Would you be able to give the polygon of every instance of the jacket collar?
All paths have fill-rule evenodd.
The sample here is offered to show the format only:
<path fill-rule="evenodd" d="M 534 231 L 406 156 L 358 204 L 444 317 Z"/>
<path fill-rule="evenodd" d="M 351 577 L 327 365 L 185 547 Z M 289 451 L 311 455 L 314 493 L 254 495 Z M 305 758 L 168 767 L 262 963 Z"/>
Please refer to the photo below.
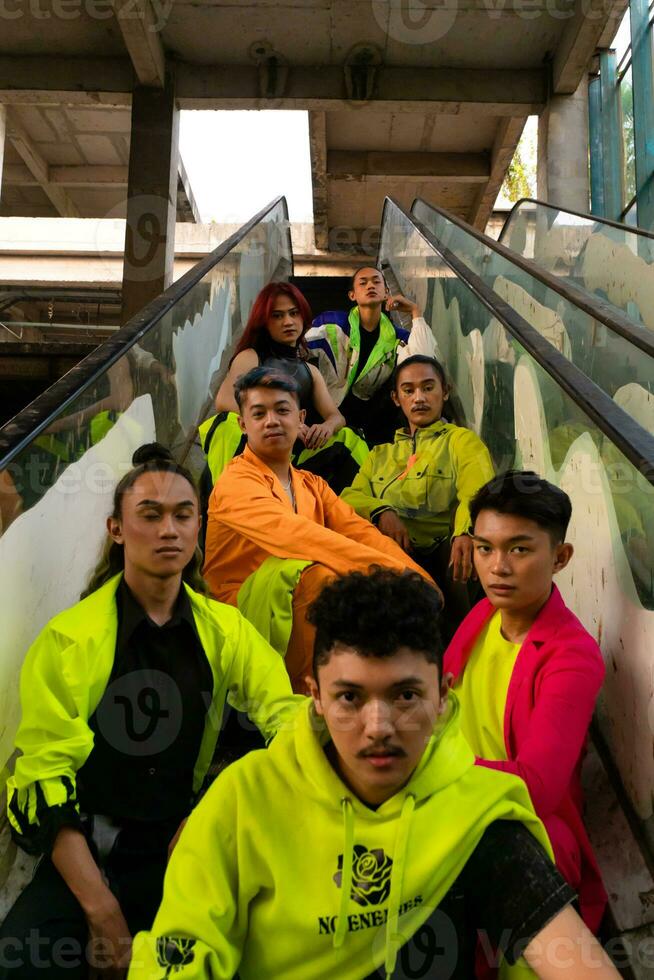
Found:
<path fill-rule="evenodd" d="M 416 441 L 420 442 L 435 436 L 439 436 L 445 429 L 450 424 L 441 418 L 435 421 L 428 426 L 416 430 Z M 404 427 L 396 430 L 394 440 L 397 443 L 412 439 L 408 427 Z"/>
<path fill-rule="evenodd" d="M 246 444 L 241 455 L 241 457 L 257 468 L 258 471 L 270 482 L 271 486 L 276 482 L 279 482 L 271 468 L 259 457 L 252 451 L 250 447 Z M 289 469 L 294 471 L 294 469 L 289 460 Z"/>
<path fill-rule="evenodd" d="M 241 457 L 236 457 L 246 461 L 255 467 L 260 474 L 265 478 L 270 487 L 272 493 L 279 499 L 284 502 L 288 502 L 288 498 L 279 479 L 266 463 L 257 456 L 246 443 Z M 289 471 L 291 475 L 291 480 L 296 481 L 300 476 L 300 472 L 295 469 L 289 461 Z"/>
<path fill-rule="evenodd" d="M 453 673 L 455 678 L 459 676 L 466 664 L 479 634 L 496 609 L 486 597 L 475 606 L 455 635 L 446 652 L 446 663 L 444 669 Z M 556 585 L 553 584 L 550 596 L 539 612 L 522 644 L 519 659 L 524 660 L 522 655 L 531 644 L 539 646 L 551 637 L 554 629 L 559 629 L 569 612 Z"/>

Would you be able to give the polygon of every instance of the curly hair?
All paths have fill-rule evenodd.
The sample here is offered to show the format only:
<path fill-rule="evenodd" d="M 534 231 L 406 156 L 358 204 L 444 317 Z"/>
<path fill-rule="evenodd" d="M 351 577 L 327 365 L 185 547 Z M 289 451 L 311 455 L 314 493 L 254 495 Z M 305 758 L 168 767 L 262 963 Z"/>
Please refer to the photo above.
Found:
<path fill-rule="evenodd" d="M 440 596 L 416 571 L 399 572 L 376 566 L 368 573 L 354 572 L 338 577 L 326 585 L 308 610 L 307 620 L 316 627 L 313 657 L 313 675 L 317 678 L 317 669 L 329 661 L 333 649 L 338 644 L 352 648 L 363 657 L 385 658 L 394 656 L 402 647 L 423 653 L 428 661 L 442 670 L 443 647 L 439 626 L 442 603 Z"/>

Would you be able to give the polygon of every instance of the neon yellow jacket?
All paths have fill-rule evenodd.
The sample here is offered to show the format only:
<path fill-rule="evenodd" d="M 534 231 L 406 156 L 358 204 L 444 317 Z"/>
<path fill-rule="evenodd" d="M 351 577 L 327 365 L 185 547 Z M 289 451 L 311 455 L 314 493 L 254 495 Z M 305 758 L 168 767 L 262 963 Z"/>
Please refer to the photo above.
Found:
<path fill-rule="evenodd" d="M 459 728 L 457 701 L 453 698 L 447 715 L 440 720 L 411 779 L 397 794 L 373 811 L 360 802 L 338 777 L 323 751 L 329 735 L 309 702 L 298 712 L 293 727 L 280 732 L 268 750 L 251 753 L 223 771 L 190 817 L 168 865 L 162 903 L 151 930 L 135 937 L 129 980 L 161 980 L 164 975 L 180 980 L 228 980 L 238 972 L 239 980 L 362 980 L 381 966 L 390 977 L 400 948 L 433 914 L 491 823 L 497 820 L 521 820 L 552 856 L 544 829 L 535 815 L 525 785 L 518 777 L 479 767 Z"/>
<path fill-rule="evenodd" d="M 341 496 L 358 514 L 371 520 L 386 509 L 393 509 L 406 524 L 413 546 L 426 549 L 450 533 L 452 510 L 456 504 L 452 537 L 467 533 L 470 527 L 469 503 L 479 488 L 494 476 L 493 467 L 488 449 L 478 436 L 469 429 L 439 420 L 410 436 L 406 429 L 396 430 L 394 442 L 375 447 L 364 461 L 351 486 L 342 491 Z"/>
<path fill-rule="evenodd" d="M 22 753 L 7 784 L 8 814 L 14 835 L 24 849 L 37 854 L 42 848 L 39 819 L 46 809 L 76 802 L 75 776 L 93 749 L 93 734 L 87 722 L 97 707 L 109 680 L 114 660 L 118 621 L 115 594 L 121 578 L 119 574 L 79 603 L 55 616 L 38 636 L 28 652 L 20 676 L 22 718 L 16 738 L 16 746 Z M 235 608 L 212 600 L 186 587 L 198 633 L 213 674 L 213 700 L 207 711 L 203 739 L 194 767 L 193 790 L 199 791 L 211 761 L 220 728 L 225 700 L 241 711 L 245 709 L 267 739 L 272 737 L 286 718 L 293 716 L 304 699 L 293 694 L 282 659 Z"/>

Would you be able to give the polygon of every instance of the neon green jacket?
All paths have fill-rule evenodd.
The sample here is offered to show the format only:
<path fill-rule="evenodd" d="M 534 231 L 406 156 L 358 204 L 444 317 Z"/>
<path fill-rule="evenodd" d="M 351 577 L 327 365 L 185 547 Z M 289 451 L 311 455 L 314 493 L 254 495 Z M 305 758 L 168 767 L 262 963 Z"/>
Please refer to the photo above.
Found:
<path fill-rule="evenodd" d="M 386 314 L 381 313 L 379 337 L 360 373 L 356 377 L 361 344 L 360 312 L 357 305 L 348 312 L 342 311 L 328 311 L 316 317 L 305 338 L 312 355 L 318 362 L 318 367 L 337 406 L 341 404 L 350 389 L 357 398 L 368 401 L 391 375 L 397 362 L 401 361 L 400 350 L 406 356 L 421 354 L 439 358 L 438 346 L 433 333 L 422 316 L 415 318 L 410 332 L 395 326 Z"/>
<path fill-rule="evenodd" d="M 464 867 L 487 827 L 497 819 L 522 821 L 552 856 L 545 832 L 534 812 L 526 787 L 518 777 L 479 767 L 459 728 L 456 698 L 439 722 L 407 786 L 375 810 L 365 807 L 338 777 L 323 751 L 329 735 L 309 702 L 297 715 L 293 727 L 280 733 L 268 750 L 251 753 L 223 771 L 190 817 L 168 865 L 162 903 L 151 930 L 135 937 L 129 980 L 161 980 L 164 975 L 180 980 L 228 980 L 238 972 L 239 980 L 362 980 L 381 966 L 390 977 L 400 948 L 431 916 Z"/>
<path fill-rule="evenodd" d="M 39 819 L 47 808 L 76 803 L 75 776 L 93 749 L 93 735 L 88 723 L 107 686 L 114 660 L 117 631 L 116 590 L 121 578 L 119 574 L 79 603 L 55 616 L 38 636 L 28 652 L 20 676 L 22 716 L 15 744 L 21 753 L 7 787 L 9 820 L 16 838 L 24 849 L 37 854 L 42 848 Z M 239 710 L 246 710 L 266 738 L 271 738 L 286 718 L 294 715 L 303 699 L 293 695 L 283 661 L 236 609 L 201 595 L 186 586 L 198 634 L 213 674 L 213 700 L 207 711 L 203 739 L 194 767 L 193 790 L 199 792 L 214 752 L 226 700 Z"/>
<path fill-rule="evenodd" d="M 418 429 L 412 438 L 406 429 L 396 430 L 394 442 L 375 447 L 363 463 L 351 486 L 342 491 L 341 497 L 360 515 L 371 520 L 388 508 L 394 510 L 406 524 L 413 546 L 426 549 L 450 533 L 452 511 L 456 504 L 452 537 L 467 533 L 470 527 L 469 503 L 479 488 L 494 476 L 493 467 L 488 449 L 476 434 L 469 429 L 439 420 L 424 429 Z"/>

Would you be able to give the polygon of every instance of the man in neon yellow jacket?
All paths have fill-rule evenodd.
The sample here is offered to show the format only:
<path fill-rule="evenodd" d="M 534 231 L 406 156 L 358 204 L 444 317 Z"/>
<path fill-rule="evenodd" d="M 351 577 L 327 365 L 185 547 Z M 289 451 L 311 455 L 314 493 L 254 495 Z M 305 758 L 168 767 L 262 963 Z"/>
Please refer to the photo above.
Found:
<path fill-rule="evenodd" d="M 355 571 L 327 585 L 311 610 L 316 629 L 312 698 L 298 716 L 294 730 L 280 732 L 269 750 L 251 753 L 222 773 L 191 817 L 173 853 L 166 877 L 163 901 L 151 930 L 135 938 L 129 980 L 228 980 L 238 974 L 240 980 L 404 980 L 409 977 L 445 977 L 459 980 L 473 977 L 476 939 L 491 958 L 497 945 L 512 969 L 531 975 L 521 953 L 542 979 L 613 980 L 619 976 L 570 905 L 575 896 L 552 864 L 547 839 L 520 778 L 478 767 L 459 729 L 457 704 L 441 675 L 442 647 L 438 636 L 439 596 L 418 574 L 379 569 L 368 575 Z"/>
<path fill-rule="evenodd" d="M 306 342 L 327 385 L 330 395 L 351 428 L 363 430 L 367 443 L 372 446 L 388 439 L 392 433 L 394 416 L 387 395 L 387 387 L 395 366 L 405 357 L 418 353 L 435 357 L 439 356 L 436 338 L 415 303 L 400 294 L 390 295 L 382 273 L 374 267 L 361 267 L 354 273 L 348 299 L 356 304 L 348 311 L 327 311 L 314 318 L 313 325 L 306 335 Z M 412 322 L 411 331 L 396 327 L 384 310 L 410 314 Z"/>
<path fill-rule="evenodd" d="M 160 900 L 168 846 L 199 795 L 213 757 L 226 700 L 249 715 L 269 739 L 302 702 L 292 695 L 283 661 L 238 612 L 203 595 L 197 550 L 199 515 L 197 493 L 189 473 L 175 463 L 165 448 L 155 445 L 137 450 L 135 465 L 118 484 L 108 526 L 107 549 L 85 599 L 56 616 L 39 635 L 27 655 L 21 675 L 22 718 L 15 743 L 20 754 L 8 783 L 8 815 L 14 840 L 27 852 L 44 856 L 0 929 L 0 948 L 12 951 L 0 959 L 0 976 L 31 977 L 40 964 L 50 979 L 87 977 L 88 937 L 107 946 L 107 967 L 118 971 L 128 958 L 132 934 L 150 924 Z M 30 946 L 30 936 L 40 937 L 36 951 Z M 62 960 L 59 950 L 63 942 L 68 949 Z"/>
<path fill-rule="evenodd" d="M 396 431 L 394 442 L 375 447 L 363 463 L 351 486 L 340 495 L 360 515 L 372 521 L 380 531 L 393 539 L 428 571 L 446 593 L 446 607 L 452 599 L 445 574 L 448 561 L 455 582 L 467 582 L 472 570 L 472 541 L 468 534 L 470 526 L 469 503 L 476 493 L 494 474 L 492 462 L 487 448 L 475 433 L 468 429 L 445 421 L 441 416 L 449 394 L 444 370 L 439 362 L 429 357 L 415 355 L 405 359 L 396 369 L 392 398 L 405 415 L 407 426 Z"/>

